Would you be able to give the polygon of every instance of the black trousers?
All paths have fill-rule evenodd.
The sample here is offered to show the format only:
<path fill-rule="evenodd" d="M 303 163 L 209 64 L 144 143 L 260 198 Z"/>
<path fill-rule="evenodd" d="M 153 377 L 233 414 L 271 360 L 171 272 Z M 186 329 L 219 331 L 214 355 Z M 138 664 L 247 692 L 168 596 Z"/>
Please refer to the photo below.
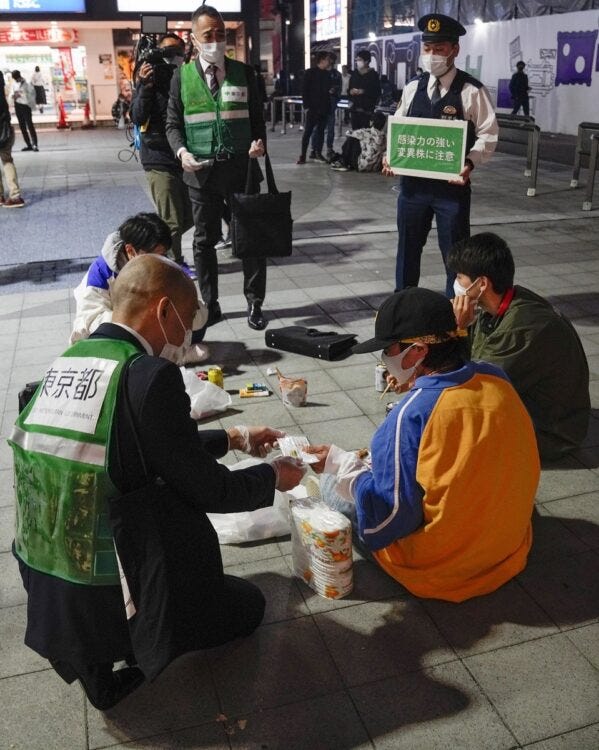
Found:
<path fill-rule="evenodd" d="M 302 137 L 301 154 L 305 158 L 312 133 L 316 128 L 316 143 L 320 145 L 319 153 L 321 151 L 324 140 L 324 133 L 328 118 L 328 113 L 319 113 L 308 110 L 306 116 L 304 132 Z"/>
<path fill-rule="evenodd" d="M 209 307 L 218 301 L 218 264 L 215 246 L 221 238 L 221 220 L 227 213 L 230 194 L 245 191 L 247 171 L 247 159 L 237 159 L 228 161 L 217 162 L 211 167 L 209 176 L 201 187 L 188 186 L 195 228 L 193 243 L 194 258 L 200 291 L 204 301 Z M 248 303 L 263 302 L 266 289 L 266 259 L 244 259 L 242 263 L 244 280 L 243 291 Z"/>
<path fill-rule="evenodd" d="M 16 102 L 15 103 L 15 111 L 21 132 L 27 146 L 31 147 L 32 145 L 37 147 L 38 142 L 37 135 L 32 119 L 32 110 L 29 106 Z"/>

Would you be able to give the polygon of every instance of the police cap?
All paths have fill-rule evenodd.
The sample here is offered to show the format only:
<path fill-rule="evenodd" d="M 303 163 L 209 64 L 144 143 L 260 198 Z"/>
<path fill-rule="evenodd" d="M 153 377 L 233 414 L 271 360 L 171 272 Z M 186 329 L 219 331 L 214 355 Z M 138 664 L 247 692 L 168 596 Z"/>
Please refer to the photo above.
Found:
<path fill-rule="evenodd" d="M 438 42 L 458 42 L 459 37 L 466 34 L 466 30 L 463 25 L 456 20 L 443 14 L 427 14 L 419 19 L 418 23 L 418 27 L 422 32 L 422 42 L 427 42 L 431 43 Z"/>

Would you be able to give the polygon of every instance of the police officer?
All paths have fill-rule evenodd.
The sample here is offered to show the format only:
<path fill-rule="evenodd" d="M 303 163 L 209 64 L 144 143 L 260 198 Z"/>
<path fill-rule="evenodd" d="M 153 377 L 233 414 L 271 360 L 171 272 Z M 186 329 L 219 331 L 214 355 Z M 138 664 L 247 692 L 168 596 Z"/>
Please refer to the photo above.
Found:
<path fill-rule="evenodd" d="M 175 71 L 171 83 L 166 125 L 167 137 L 174 153 L 181 162 L 192 205 L 195 227 L 193 251 L 201 294 L 209 309 L 208 326 L 217 323 L 223 318 L 218 299 L 218 266 L 215 246 L 221 237 L 221 221 L 227 200 L 231 193 L 244 192 L 248 168 L 248 159 L 264 155 L 266 134 L 262 105 L 253 68 L 225 56 L 226 38 L 225 24 L 219 12 L 211 6 L 203 5 L 192 14 L 192 41 L 198 52 L 198 57 Z M 244 291 L 248 304 L 247 315 L 248 326 L 261 331 L 267 324 L 262 313 L 266 282 L 266 263 L 264 259 L 244 259 L 243 263 Z"/>
<path fill-rule="evenodd" d="M 428 14 L 419 19 L 418 27 L 422 32 L 421 66 L 425 71 L 422 76 L 409 82 L 406 86 L 396 114 L 411 117 L 468 120 L 468 130 L 465 163 L 458 179 L 448 181 L 402 176 L 397 208 L 398 244 L 396 267 L 396 290 L 418 285 L 420 274 L 420 261 L 434 215 L 436 219 L 439 245 L 444 262 L 452 246 L 458 241 L 470 237 L 470 174 L 475 167 L 489 159 L 496 147 L 498 128 L 494 111 L 488 92 L 480 82 L 465 72 L 456 68 L 454 62 L 459 52 L 459 38 L 467 32 L 458 21 L 441 14 Z M 454 273 L 447 271 L 446 295 L 453 296 Z M 382 172 L 392 174 L 386 165 Z"/>

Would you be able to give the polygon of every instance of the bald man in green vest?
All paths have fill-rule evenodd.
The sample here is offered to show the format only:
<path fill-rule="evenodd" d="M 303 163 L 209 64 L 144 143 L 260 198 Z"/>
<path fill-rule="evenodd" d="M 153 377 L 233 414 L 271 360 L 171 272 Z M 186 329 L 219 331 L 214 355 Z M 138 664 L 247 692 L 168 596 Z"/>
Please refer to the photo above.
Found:
<path fill-rule="evenodd" d="M 193 250 L 200 292 L 209 309 L 208 327 L 223 319 L 218 297 L 218 265 L 215 247 L 221 236 L 221 219 L 230 194 L 245 191 L 249 160 L 264 155 L 266 138 L 262 101 L 258 91 L 254 69 L 249 66 L 226 57 L 226 31 L 222 16 L 213 6 L 203 5 L 192 14 L 192 41 L 198 52 L 197 57 L 174 72 L 171 84 L 166 126 L 167 138 L 174 153 L 181 162 L 192 205 L 195 227 Z M 262 312 L 266 283 L 266 263 L 264 259 L 243 259 L 244 291 L 247 302 L 247 322 L 251 329 L 262 330 L 267 324 Z M 260 180 L 260 171 L 254 161 L 251 168 L 256 172 L 255 179 Z"/>

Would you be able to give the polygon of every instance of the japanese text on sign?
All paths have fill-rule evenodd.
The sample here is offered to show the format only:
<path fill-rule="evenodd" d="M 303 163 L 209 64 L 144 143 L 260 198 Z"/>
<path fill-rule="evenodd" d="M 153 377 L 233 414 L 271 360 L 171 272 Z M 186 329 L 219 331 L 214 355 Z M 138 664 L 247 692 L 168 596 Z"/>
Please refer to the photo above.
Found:
<path fill-rule="evenodd" d="M 36 401 L 25 421 L 26 423 L 43 425 L 87 433 L 94 434 L 110 381 L 118 362 L 114 360 L 82 357 L 61 357 L 55 360 L 45 375 Z"/>
<path fill-rule="evenodd" d="M 389 128 L 387 158 L 390 166 L 395 173 L 446 180 L 458 176 L 464 164 L 467 122 L 463 121 L 450 121 L 428 118 L 399 117 L 389 117 Z"/>

